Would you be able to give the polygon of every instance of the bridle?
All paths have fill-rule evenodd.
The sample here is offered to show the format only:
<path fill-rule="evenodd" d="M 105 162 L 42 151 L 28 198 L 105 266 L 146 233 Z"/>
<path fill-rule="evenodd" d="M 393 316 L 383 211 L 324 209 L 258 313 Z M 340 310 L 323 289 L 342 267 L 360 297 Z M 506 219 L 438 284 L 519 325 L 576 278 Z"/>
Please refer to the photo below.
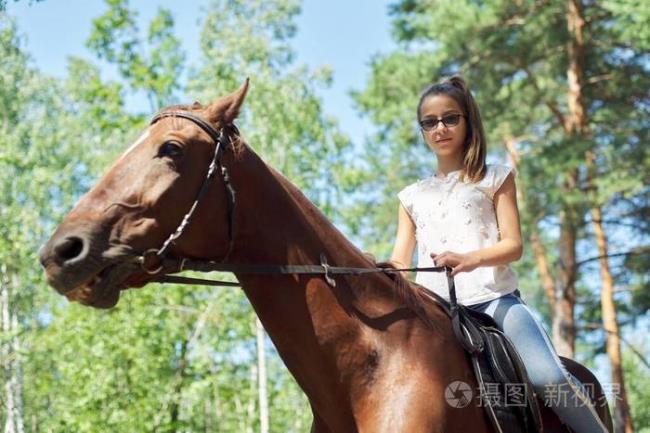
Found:
<path fill-rule="evenodd" d="M 194 114 L 184 111 L 166 111 L 158 114 L 151 119 L 150 126 L 165 117 L 183 118 L 191 121 L 205 131 L 215 143 L 215 149 L 206 176 L 192 205 L 175 230 L 169 235 L 160 248 L 147 250 L 140 258 L 140 265 L 145 272 L 154 275 L 159 273 L 165 269 L 165 260 L 170 246 L 182 235 L 189 224 L 201 200 L 205 195 L 217 169 L 221 175 L 228 195 L 228 229 L 229 243 L 227 252 L 221 262 L 225 262 L 230 256 L 234 247 L 233 226 L 233 217 L 236 203 L 235 196 L 235 191 L 230 181 L 230 177 L 226 168 L 222 165 L 220 160 L 223 150 L 229 143 L 226 139 L 223 129 L 217 130 L 206 120 Z"/>
<path fill-rule="evenodd" d="M 333 275 L 354 275 L 358 276 L 376 273 L 393 273 L 409 271 L 428 272 L 446 272 L 450 298 L 449 304 L 436 293 L 430 292 L 430 297 L 437 301 L 450 316 L 454 331 L 462 345 L 472 354 L 482 350 L 483 346 L 476 330 L 469 326 L 461 307 L 457 303 L 454 278 L 450 275 L 451 268 L 442 266 L 434 267 L 397 268 L 373 267 L 365 268 L 329 266 L 325 254 L 320 254 L 320 265 L 309 265 L 239 264 L 225 263 L 232 253 L 234 246 L 234 213 L 236 205 L 236 195 L 227 170 L 221 163 L 220 159 L 225 148 L 232 143 L 231 137 L 226 137 L 223 127 L 217 131 L 207 120 L 186 111 L 165 111 L 155 115 L 149 124 L 153 124 L 165 117 L 175 117 L 190 120 L 208 134 L 215 143 L 215 150 L 205 178 L 193 203 L 175 230 L 170 234 L 159 249 L 150 249 L 132 260 L 149 274 L 157 276 L 152 281 L 174 283 L 219 286 L 241 286 L 237 282 L 219 281 L 170 275 L 187 270 L 203 272 L 219 271 L 246 274 L 271 274 L 322 275 L 330 287 L 337 287 Z M 185 258 L 171 259 L 167 257 L 170 246 L 184 233 L 209 186 L 217 169 L 221 175 L 228 195 L 228 223 L 229 243 L 227 252 L 221 262 L 194 260 Z M 232 124 L 234 131 L 238 134 L 237 128 Z"/>
<path fill-rule="evenodd" d="M 231 138 L 224 133 L 224 127 L 218 130 L 201 117 L 186 111 L 165 111 L 155 115 L 149 124 L 153 124 L 165 117 L 183 118 L 191 121 L 206 132 L 215 143 L 215 150 L 205 178 L 193 203 L 177 227 L 168 237 L 159 249 L 150 249 L 134 259 L 146 273 L 158 276 L 153 281 L 164 282 L 221 286 L 240 286 L 239 283 L 209 280 L 168 275 L 186 270 L 205 272 L 217 271 L 250 274 L 276 274 L 323 275 L 329 286 L 336 287 L 333 275 L 362 275 L 374 273 L 394 273 L 407 271 L 446 272 L 450 289 L 455 299 L 454 279 L 449 275 L 450 268 L 444 267 L 387 268 L 382 267 L 364 268 L 329 266 L 325 255 L 321 253 L 319 265 L 310 265 L 238 264 L 226 263 L 234 248 L 234 213 L 236 206 L 236 194 L 226 167 L 222 165 L 220 160 L 224 150 L 232 143 Z M 228 222 L 229 244 L 224 258 L 219 261 L 204 261 L 185 258 L 171 259 L 167 257 L 170 246 L 184 233 L 201 201 L 205 195 L 217 169 L 222 177 L 228 197 Z M 236 127 L 232 126 L 237 134 Z"/>

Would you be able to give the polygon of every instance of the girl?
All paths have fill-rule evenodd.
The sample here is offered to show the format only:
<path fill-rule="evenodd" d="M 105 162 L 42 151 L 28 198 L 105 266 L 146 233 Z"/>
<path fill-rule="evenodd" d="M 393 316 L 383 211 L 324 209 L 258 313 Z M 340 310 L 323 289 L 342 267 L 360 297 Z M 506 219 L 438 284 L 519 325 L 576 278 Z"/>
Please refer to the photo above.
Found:
<path fill-rule="evenodd" d="M 417 108 L 417 117 L 424 140 L 437 157 L 437 171 L 431 176 L 406 187 L 398 195 L 400 202 L 397 234 L 391 261 L 397 267 L 409 268 L 416 242 L 418 246 L 418 266 L 450 266 L 456 282 L 458 303 L 490 315 L 518 349 L 536 393 L 540 396 L 553 395 L 551 399 L 544 398 L 561 420 L 577 433 L 607 432 L 583 390 L 574 384 L 559 359 L 546 334 L 519 296 L 516 275 L 508 264 L 521 258 L 522 246 L 513 169 L 502 165 L 485 165 L 486 141 L 478 106 L 462 78 L 453 77 L 424 89 Z M 441 273 L 418 273 L 415 281 L 449 300 L 446 276 Z"/>

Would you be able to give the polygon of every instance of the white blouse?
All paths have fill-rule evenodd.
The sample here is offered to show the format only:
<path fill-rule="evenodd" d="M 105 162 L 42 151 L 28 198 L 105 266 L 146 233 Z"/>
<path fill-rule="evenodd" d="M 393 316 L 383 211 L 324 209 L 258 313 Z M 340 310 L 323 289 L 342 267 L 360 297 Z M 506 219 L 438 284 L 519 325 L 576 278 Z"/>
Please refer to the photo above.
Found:
<path fill-rule="evenodd" d="M 485 177 L 477 183 L 460 180 L 460 170 L 451 172 L 446 177 L 440 178 L 434 175 L 411 184 L 398 193 L 398 197 L 416 226 L 416 236 L 418 247 L 418 267 L 434 266 L 430 253 L 440 254 L 445 251 L 464 253 L 492 246 L 500 239 L 493 199 L 494 195 L 511 171 L 516 175 L 513 168 L 503 165 L 495 165 L 487 164 Z M 475 304 L 498 298 L 517 289 L 517 277 L 509 265 L 487 267 L 480 267 L 470 272 L 459 273 L 455 277 L 457 297 L 459 303 L 467 305 Z M 445 273 L 418 272 L 415 281 L 446 299 L 450 299 Z"/>

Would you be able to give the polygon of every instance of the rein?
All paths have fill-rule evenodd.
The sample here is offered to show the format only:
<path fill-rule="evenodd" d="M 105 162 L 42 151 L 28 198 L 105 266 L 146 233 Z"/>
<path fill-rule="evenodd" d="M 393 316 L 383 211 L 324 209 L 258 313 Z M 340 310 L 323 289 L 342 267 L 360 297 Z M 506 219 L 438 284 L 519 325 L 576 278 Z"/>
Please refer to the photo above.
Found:
<path fill-rule="evenodd" d="M 224 263 L 229 257 L 234 247 L 234 211 L 236 206 L 235 191 L 231 183 L 226 167 L 222 166 L 220 159 L 223 151 L 232 141 L 226 139 L 223 128 L 217 130 L 205 119 L 185 111 L 168 111 L 157 114 L 151 121 L 150 125 L 165 117 L 178 117 L 190 120 L 206 132 L 215 143 L 215 149 L 208 171 L 194 202 L 177 227 L 164 242 L 160 248 L 147 250 L 142 255 L 134 257 L 131 263 L 138 265 L 147 273 L 156 276 L 152 281 L 197 285 L 240 287 L 238 282 L 219 281 L 173 275 L 168 275 L 188 270 L 202 272 L 218 271 L 247 274 L 277 275 L 281 274 L 304 275 L 323 275 L 327 283 L 332 287 L 336 287 L 335 275 L 345 275 L 358 276 L 376 273 L 387 274 L 408 271 L 431 272 L 445 272 L 448 284 L 450 300 L 447 308 L 445 301 L 434 293 L 430 293 L 449 315 L 455 332 L 461 343 L 469 353 L 476 353 L 483 348 L 476 330 L 466 324 L 465 315 L 457 302 L 455 283 L 449 267 L 386 268 L 382 267 L 365 268 L 330 266 L 322 253 L 320 257 L 320 265 L 310 265 L 234 264 Z M 221 261 L 202 261 L 185 258 L 175 259 L 167 258 L 167 253 L 171 245 L 182 235 L 189 224 L 201 200 L 205 195 L 218 167 L 228 195 L 228 222 L 229 244 L 227 252 Z"/>
<path fill-rule="evenodd" d="M 323 275 L 329 286 L 336 287 L 335 275 L 342 275 L 361 276 L 376 273 L 395 273 L 408 271 L 425 272 L 447 272 L 449 286 L 454 285 L 453 278 L 449 276 L 450 268 L 446 267 L 428 267 L 398 268 L 376 267 L 372 268 L 340 267 L 328 265 L 324 255 L 321 255 L 321 265 L 276 265 L 270 264 L 262 265 L 240 264 L 229 264 L 213 261 L 202 261 L 187 259 L 164 259 L 159 270 L 166 273 L 153 281 L 160 282 L 196 284 L 215 286 L 228 286 L 239 287 L 240 283 L 167 275 L 185 271 L 210 272 L 216 271 L 223 272 L 264 275 L 279 274 L 310 275 Z M 140 257 L 135 260 L 140 264 L 144 263 L 143 259 Z"/>
<path fill-rule="evenodd" d="M 386 268 L 382 267 L 364 268 L 330 266 L 327 262 L 325 255 L 321 254 L 320 265 L 272 265 L 230 264 L 224 263 L 229 257 L 234 247 L 234 212 L 236 205 L 235 193 L 226 167 L 222 166 L 220 159 L 223 151 L 230 143 L 230 137 L 226 137 L 222 128 L 217 130 L 207 121 L 201 117 L 185 111 L 167 111 L 155 115 L 149 124 L 153 124 L 165 117 L 180 117 L 191 121 L 208 134 L 215 143 L 215 150 L 205 178 L 194 202 L 177 227 L 164 242 L 159 249 L 151 249 L 134 258 L 134 262 L 150 275 L 162 274 L 152 281 L 161 282 L 221 286 L 240 286 L 240 283 L 169 275 L 187 270 L 202 272 L 216 271 L 253 274 L 271 274 L 322 275 L 330 286 L 335 287 L 336 285 L 333 275 L 354 275 L 358 276 L 375 273 L 394 273 L 408 271 L 431 272 L 446 272 L 451 298 L 455 305 L 455 283 L 450 274 L 451 268 L 444 267 Z M 201 200 L 205 195 L 218 167 L 228 195 L 228 221 L 229 245 L 225 257 L 220 261 L 201 261 L 184 258 L 176 259 L 167 258 L 167 253 L 171 245 L 182 235 L 189 224 Z"/>

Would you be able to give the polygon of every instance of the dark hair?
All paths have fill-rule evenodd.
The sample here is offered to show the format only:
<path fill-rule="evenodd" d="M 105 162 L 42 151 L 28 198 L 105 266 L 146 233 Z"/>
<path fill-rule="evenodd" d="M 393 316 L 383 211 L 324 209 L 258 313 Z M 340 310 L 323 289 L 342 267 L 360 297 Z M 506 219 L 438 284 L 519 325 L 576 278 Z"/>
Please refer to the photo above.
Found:
<path fill-rule="evenodd" d="M 486 170 L 486 139 L 478 106 L 465 81 L 462 77 L 455 75 L 429 86 L 422 91 L 417 108 L 417 115 L 418 123 L 420 120 L 422 104 L 427 97 L 443 94 L 455 100 L 463 111 L 466 117 L 467 123 L 467 133 L 464 146 L 463 165 L 462 176 L 468 178 L 472 182 L 478 182 L 484 177 Z"/>

